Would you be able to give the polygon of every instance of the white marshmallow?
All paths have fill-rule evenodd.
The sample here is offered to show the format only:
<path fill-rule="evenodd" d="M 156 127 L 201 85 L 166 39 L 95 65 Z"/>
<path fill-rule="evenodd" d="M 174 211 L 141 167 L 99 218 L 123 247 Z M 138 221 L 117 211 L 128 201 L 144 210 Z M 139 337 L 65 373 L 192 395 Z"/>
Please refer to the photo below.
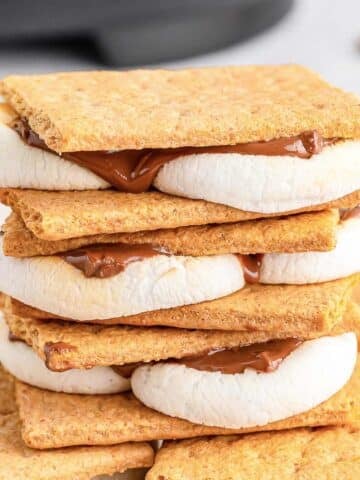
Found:
<path fill-rule="evenodd" d="M 143 312 L 197 303 L 225 296 L 244 287 L 243 269 L 235 255 L 223 255 L 195 257 L 157 255 L 128 265 L 123 272 L 108 278 L 86 278 L 82 272 L 59 257 L 55 256 L 26 258 L 7 257 L 0 253 L 0 290 L 26 304 L 66 318 L 82 321 L 97 319 L 105 319 L 131 315 Z"/>
<path fill-rule="evenodd" d="M 267 284 L 305 284 L 329 281 L 345 277 L 355 273 L 360 272 L 360 251 L 359 247 L 360 237 L 360 218 L 352 218 L 340 223 L 337 234 L 337 244 L 334 250 L 326 252 L 282 253 L 266 254 L 263 258 L 260 273 L 260 282 Z"/>
<path fill-rule="evenodd" d="M 0 317 L 0 361 L 8 372 L 21 381 L 40 388 L 58 392 L 72 393 L 77 394 L 110 394 L 125 391 L 130 388 L 130 380 L 119 375 L 110 367 L 96 367 L 87 370 L 73 369 L 63 372 L 54 372 L 48 369 L 43 361 L 33 350 L 30 346 L 23 342 L 9 340 L 9 330 L 3 318 Z"/>
<path fill-rule="evenodd" d="M 231 154 L 194 154 L 180 157 L 162 166 L 153 184 L 162 192 L 197 199 L 202 199 L 230 206 L 244 210 L 265 213 L 277 213 L 318 204 L 339 198 L 360 188 L 360 141 L 345 141 L 324 149 L 321 153 L 307 160 L 289 156 L 274 156 Z M 57 154 L 26 145 L 15 131 L 5 124 L 0 123 L 0 187 L 29 188 L 48 190 L 88 190 L 109 188 L 110 184 L 90 171 L 62 158 Z"/>
<path fill-rule="evenodd" d="M 68 190 L 101 189 L 108 188 L 109 184 L 105 181 L 87 169 L 83 168 L 72 162 L 62 159 L 58 154 L 45 151 L 41 149 L 27 145 L 13 129 L 6 125 L 0 123 L 0 187 L 24 188 L 28 188 L 48 190 Z"/>
<path fill-rule="evenodd" d="M 250 368 L 239 374 L 223 374 L 219 372 L 200 371 L 176 363 L 159 363 L 153 366 L 142 366 L 134 371 L 131 381 L 132 389 L 137 398 L 149 407 L 168 415 L 185 419 L 198 424 L 234 429 L 265 425 L 309 410 L 326 400 L 342 388 L 350 378 L 355 366 L 357 355 L 357 342 L 355 333 L 348 333 L 332 337 L 325 337 L 305 342 L 284 359 L 276 371 L 268 373 L 258 373 Z"/>
<path fill-rule="evenodd" d="M 58 257 L 12 258 L 0 254 L 0 289 L 9 295 L 27 304 L 57 315 L 81 321 L 112 318 L 137 314 L 142 312 L 193 304 L 222 297 L 242 288 L 245 284 L 241 264 L 234 255 L 222 255 L 198 257 L 170 256 L 161 255 L 129 265 L 122 273 L 106 279 L 86 278 L 81 272 Z M 260 274 L 260 282 L 266 284 L 305 284 L 329 281 L 360 272 L 360 253 L 358 246 L 360 235 L 360 219 L 354 217 L 339 224 L 336 248 L 328 252 L 311 252 L 284 254 L 264 254 Z"/>
<path fill-rule="evenodd" d="M 159 172 L 154 183 L 159 190 L 170 194 L 197 199 L 201 199 L 234 207 L 247 211 L 266 213 L 278 213 L 319 204 L 342 197 L 360 188 L 360 141 L 345 141 L 326 148 L 320 153 L 309 159 L 286 156 L 245 155 L 237 154 L 196 154 L 180 157 L 166 164 Z"/>

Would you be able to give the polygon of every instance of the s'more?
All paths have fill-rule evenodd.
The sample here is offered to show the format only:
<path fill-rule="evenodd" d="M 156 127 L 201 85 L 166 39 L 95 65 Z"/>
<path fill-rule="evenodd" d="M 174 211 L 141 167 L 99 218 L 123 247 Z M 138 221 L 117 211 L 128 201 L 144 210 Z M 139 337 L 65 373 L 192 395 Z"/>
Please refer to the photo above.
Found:
<path fill-rule="evenodd" d="M 334 87 L 306 68 L 293 65 L 228 67 L 181 70 L 143 70 L 124 72 L 75 72 L 30 76 L 9 76 L 0 83 L 5 102 L 0 110 L 0 199 L 12 210 L 3 227 L 0 257 L 0 290 L 5 294 L 0 330 L 0 361 L 16 380 L 16 396 L 23 440 L 29 449 L 96 447 L 210 436 L 209 444 L 179 442 L 161 449 L 148 478 L 177 479 L 178 460 L 203 448 L 221 448 L 240 459 L 228 478 L 236 478 L 240 463 L 251 463 L 245 451 L 270 444 L 272 436 L 279 444 L 312 442 L 311 428 L 331 427 L 351 445 L 360 422 L 358 348 L 360 313 L 353 293 L 360 280 L 360 99 Z M 167 452 L 174 452 L 174 478 L 167 473 Z M 201 457 L 183 478 L 194 478 L 196 469 L 204 470 Z M 222 478 L 215 468 L 216 462 L 209 478 Z M 329 437 L 324 429 L 313 442 Z"/>
<path fill-rule="evenodd" d="M 256 67 L 230 67 L 172 71 L 88 72 L 6 77 L 1 84 L 6 103 L 2 108 L 0 168 L 0 183 L 3 199 L 15 212 L 4 227 L 4 254 L 0 262 L 0 278 L 9 278 L 0 287 L 4 292 L 27 305 L 64 318 L 81 321 L 114 319 L 214 300 L 241 291 L 248 283 L 271 284 L 313 284 L 339 279 L 358 272 L 360 261 L 356 245 L 359 233 L 359 122 L 359 99 L 329 85 L 315 74 L 300 66 L 260 66 Z M 61 299 L 58 293 L 59 283 L 62 287 Z"/>

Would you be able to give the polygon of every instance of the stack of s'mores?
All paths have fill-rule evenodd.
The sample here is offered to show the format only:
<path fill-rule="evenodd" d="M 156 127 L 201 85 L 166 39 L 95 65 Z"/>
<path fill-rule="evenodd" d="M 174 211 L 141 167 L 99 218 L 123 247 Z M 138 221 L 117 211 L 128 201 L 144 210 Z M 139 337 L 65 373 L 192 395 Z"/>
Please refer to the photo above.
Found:
<path fill-rule="evenodd" d="M 333 87 L 310 71 L 298 66 L 254 66 L 165 71 L 91 72 L 8 77 L 3 80 L 0 133 L 0 181 L 2 201 L 13 210 L 4 225 L 0 258 L 0 290 L 5 294 L 0 333 L 0 360 L 7 373 L 3 373 L 0 442 L 0 478 L 48 480 L 88 479 L 100 474 L 123 472 L 123 478 L 141 478 L 148 467 L 147 480 L 283 479 L 356 479 L 360 469 L 360 367 L 357 363 L 357 337 L 360 315 L 353 293 L 360 277 L 360 99 Z M 150 441 L 167 440 L 154 457 Z M 12 383 L 17 397 L 15 410 Z"/>

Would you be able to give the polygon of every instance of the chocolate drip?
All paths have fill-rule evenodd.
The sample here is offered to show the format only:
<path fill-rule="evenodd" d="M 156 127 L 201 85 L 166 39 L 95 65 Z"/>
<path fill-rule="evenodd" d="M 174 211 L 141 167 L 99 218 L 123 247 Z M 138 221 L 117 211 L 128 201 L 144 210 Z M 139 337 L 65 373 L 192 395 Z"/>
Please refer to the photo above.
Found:
<path fill-rule="evenodd" d="M 136 363 L 132 363 L 120 366 L 115 365 L 111 367 L 115 373 L 125 378 L 130 378 L 135 369 L 139 367 L 144 365 L 146 364 L 145 363 L 137 362 Z M 154 363 L 147 363 L 146 365 L 153 364 Z"/>
<path fill-rule="evenodd" d="M 278 156 L 293 156 L 309 160 L 313 155 L 320 153 L 324 147 L 335 143 L 339 139 L 324 139 L 316 130 L 304 132 L 291 137 L 226 146 L 200 147 L 186 147 L 170 149 L 154 149 L 111 151 L 95 151 L 63 152 L 62 157 L 79 165 L 91 171 L 106 181 L 118 190 L 133 193 L 139 193 L 149 190 L 160 168 L 167 163 L 181 156 L 195 154 L 210 153 L 233 153 L 255 155 Z M 17 119 L 12 126 L 19 134 L 27 144 L 32 146 L 50 151 L 44 141 L 32 130 L 24 119 Z"/>
<path fill-rule="evenodd" d="M 25 119 L 18 118 L 13 121 L 11 125 L 10 125 L 12 129 L 16 131 L 25 143 L 31 146 L 42 149 L 47 151 L 51 151 L 47 146 L 44 141 L 40 138 L 38 134 L 31 129 L 28 123 Z"/>
<path fill-rule="evenodd" d="M 182 364 L 193 369 L 212 372 L 220 372 L 226 374 L 233 374 L 242 373 L 248 368 L 261 372 L 270 372 L 276 370 L 283 360 L 303 342 L 295 338 L 287 338 L 289 339 L 274 340 L 231 349 L 215 350 L 207 353 L 179 359 L 168 359 L 165 363 L 175 363 Z M 136 368 L 146 365 L 153 365 L 157 362 L 152 362 L 146 363 L 139 362 L 120 366 L 112 366 L 113 370 L 120 375 L 129 379 Z"/>
<path fill-rule="evenodd" d="M 65 261 L 82 271 L 86 277 L 90 277 L 107 278 L 116 275 L 122 271 L 131 263 L 149 258 L 159 254 L 166 254 L 164 250 L 157 249 L 149 244 L 130 245 L 118 243 L 119 244 L 103 244 L 85 247 L 59 254 Z"/>
<path fill-rule="evenodd" d="M 353 208 L 347 209 L 341 209 L 340 212 L 340 219 L 343 221 L 347 220 L 351 218 L 360 218 L 360 205 L 358 206 Z"/>
<path fill-rule="evenodd" d="M 25 341 L 21 338 L 17 336 L 10 331 L 9 330 L 8 339 L 9 341 L 14 342 L 21 342 L 25 343 Z"/>
<path fill-rule="evenodd" d="M 243 268 L 245 282 L 251 284 L 257 283 L 260 281 L 260 277 L 262 261 L 264 256 L 263 254 L 255 254 L 249 255 L 237 254 L 238 258 Z"/>
<path fill-rule="evenodd" d="M 274 340 L 264 343 L 259 343 L 237 348 L 225 350 L 215 351 L 203 356 L 195 356 L 191 358 L 186 358 L 176 361 L 187 366 L 187 367 L 205 371 L 216 372 L 220 372 L 226 374 L 233 374 L 242 373 L 248 368 L 261 372 L 270 372 L 276 370 L 283 360 L 302 343 L 299 339 L 292 338 L 281 340 Z"/>

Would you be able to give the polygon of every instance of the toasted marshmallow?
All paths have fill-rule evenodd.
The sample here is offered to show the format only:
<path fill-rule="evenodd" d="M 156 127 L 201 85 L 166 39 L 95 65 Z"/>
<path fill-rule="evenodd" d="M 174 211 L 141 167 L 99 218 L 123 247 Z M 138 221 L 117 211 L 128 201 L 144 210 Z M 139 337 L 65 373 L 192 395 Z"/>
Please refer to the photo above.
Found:
<path fill-rule="evenodd" d="M 334 250 L 326 252 L 314 252 L 294 253 L 288 254 L 284 253 L 268 254 L 264 255 L 261 266 L 260 275 L 260 282 L 267 284 L 305 284 L 329 281 L 345 277 L 355 273 L 360 272 L 360 250 L 359 246 L 360 238 L 360 218 L 351 218 L 340 223 L 337 234 L 337 244 Z"/>
<path fill-rule="evenodd" d="M 157 175 L 154 184 L 160 191 L 171 194 L 196 199 L 201 199 L 234 207 L 242 210 L 265 213 L 279 213 L 320 204 L 339 198 L 360 189 L 360 141 L 345 141 L 325 148 L 322 152 L 309 159 L 304 159 L 288 156 L 275 156 L 232 154 L 196 154 L 180 157 L 164 165 Z"/>
<path fill-rule="evenodd" d="M 129 264 L 120 274 L 107 278 L 88 278 L 78 269 L 56 256 L 24 258 L 7 257 L 0 253 L 0 290 L 26 304 L 59 316 L 80 321 L 114 318 L 136 314 L 143 312 L 203 302 L 225 296 L 244 287 L 244 277 L 241 265 L 234 254 L 197 257 L 159 255 Z"/>
<path fill-rule="evenodd" d="M 151 366 L 142 366 L 134 371 L 131 381 L 132 389 L 137 398 L 146 405 L 162 413 L 187 420 L 199 424 L 235 429 L 265 425 L 309 410 L 326 400 L 342 388 L 350 378 L 356 364 L 357 352 L 357 342 L 355 333 L 348 333 L 332 337 L 325 337 L 305 342 L 284 359 L 276 371 L 261 374 L 249 368 L 240 374 L 226 374 L 196 370 L 180 364 L 170 363 L 161 363 Z"/>
<path fill-rule="evenodd" d="M 72 393 L 77 394 L 110 394 L 125 391 L 130 388 L 130 381 L 119 375 L 110 367 L 96 367 L 87 370 L 73 369 L 63 372 L 54 372 L 48 369 L 42 359 L 34 352 L 32 348 L 25 343 L 20 341 L 9 341 L 9 330 L 3 318 L 0 317 L 0 361 L 8 372 L 21 381 L 40 388 L 58 392 Z"/>
<path fill-rule="evenodd" d="M 111 185 L 87 169 L 83 168 L 72 162 L 63 159 L 58 155 L 26 144 L 15 131 L 5 124 L 0 123 L 0 187 L 25 188 L 48 190 L 69 190 L 102 189 L 107 188 Z"/>

